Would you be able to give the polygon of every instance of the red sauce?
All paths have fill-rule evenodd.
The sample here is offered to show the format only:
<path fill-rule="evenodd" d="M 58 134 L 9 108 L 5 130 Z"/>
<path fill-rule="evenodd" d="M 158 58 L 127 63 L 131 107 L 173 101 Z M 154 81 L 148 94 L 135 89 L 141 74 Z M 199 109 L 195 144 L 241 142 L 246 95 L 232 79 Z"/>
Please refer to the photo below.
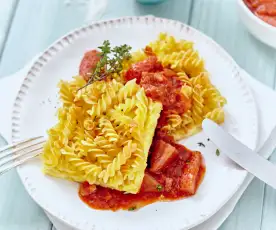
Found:
<path fill-rule="evenodd" d="M 140 192 L 136 194 L 125 194 L 122 192 L 99 186 L 89 194 L 85 192 L 90 189 L 89 182 L 85 182 L 80 185 L 80 190 L 79 195 L 82 200 L 91 207 L 95 209 L 107 210 L 111 210 L 115 211 L 120 209 L 133 210 L 158 201 L 174 200 L 194 195 L 204 176 L 205 172 L 205 167 L 202 161 L 202 155 L 198 152 L 192 152 L 186 149 L 192 155 L 186 160 L 182 160 L 178 158 L 164 169 L 165 170 L 158 173 L 152 173 L 149 168 L 146 171 L 145 177 L 151 177 L 155 182 L 150 185 L 147 184 L 146 179 L 143 181 Z M 192 181 L 190 177 L 195 177 Z M 199 161 L 201 165 L 197 165 Z M 86 195 L 82 195 L 82 193 L 86 193 Z M 194 171 L 198 171 L 195 174 Z"/>
<path fill-rule="evenodd" d="M 158 200 L 162 193 L 154 192 L 150 192 L 144 193 L 140 192 L 137 194 L 125 194 L 122 192 L 115 190 L 113 190 L 99 186 L 98 185 L 96 191 L 87 196 L 80 196 L 83 201 L 91 207 L 95 209 L 106 210 L 111 210 L 115 211 L 121 209 L 129 210 L 133 209 L 133 210 L 141 206 L 152 203 Z M 81 184 L 80 190 L 85 189 L 90 186 L 86 181 L 85 183 Z"/>
<path fill-rule="evenodd" d="M 135 64 L 126 72 L 125 76 L 126 80 L 131 80 L 136 78 L 136 82 L 142 86 L 145 89 L 146 95 L 156 101 L 160 101 L 163 105 L 163 114 L 167 115 L 173 113 L 182 114 L 186 112 L 191 106 L 191 100 L 185 97 L 180 91 L 183 84 L 177 77 L 176 73 L 172 69 L 163 68 L 162 63 L 158 62 L 157 57 L 153 55 L 148 46 L 145 52 L 151 54 L 146 60 L 139 62 Z"/>
<path fill-rule="evenodd" d="M 145 90 L 147 96 L 153 99 L 153 100 L 162 102 L 163 106 L 163 112 L 173 111 L 173 113 L 184 114 L 191 106 L 191 101 L 183 95 L 180 91 L 182 86 L 182 82 L 174 75 L 166 75 L 168 71 L 173 72 L 172 70 L 165 69 L 164 71 L 158 72 L 153 73 L 143 72 L 140 84 Z"/>
<path fill-rule="evenodd" d="M 274 0 L 244 0 L 245 3 L 248 7 L 256 16 L 260 18 L 264 21 L 273 26 L 276 26 L 276 1 Z"/>
<path fill-rule="evenodd" d="M 142 77 L 142 73 L 145 72 L 149 73 L 152 72 L 158 72 L 163 70 L 163 68 L 162 64 L 157 61 L 157 57 L 152 55 L 153 56 L 149 56 L 146 60 L 139 62 L 135 64 L 126 72 L 125 77 L 127 81 L 131 80 L 135 78 L 137 83 L 140 83 L 140 81 Z"/>
<path fill-rule="evenodd" d="M 125 76 L 126 80 L 136 79 L 136 82 L 144 88 L 147 96 L 156 101 L 160 101 L 163 105 L 163 109 L 159 119 L 155 135 L 149 153 L 148 164 L 142 184 L 139 193 L 135 194 L 125 194 L 119 191 L 88 184 L 87 182 L 81 184 L 79 192 L 81 199 L 91 207 L 95 209 L 105 209 L 115 211 L 119 209 L 128 209 L 132 210 L 160 200 L 173 200 L 194 195 L 205 174 L 205 167 L 203 158 L 200 152 L 194 152 L 179 144 L 175 143 L 174 138 L 161 130 L 160 128 L 167 124 L 167 116 L 170 114 L 184 114 L 191 106 L 191 101 L 180 93 L 182 83 L 177 77 L 175 72 L 169 69 L 165 69 L 158 61 L 151 49 L 147 47 L 144 52 L 149 56 L 146 60 L 135 64 L 126 72 Z"/>

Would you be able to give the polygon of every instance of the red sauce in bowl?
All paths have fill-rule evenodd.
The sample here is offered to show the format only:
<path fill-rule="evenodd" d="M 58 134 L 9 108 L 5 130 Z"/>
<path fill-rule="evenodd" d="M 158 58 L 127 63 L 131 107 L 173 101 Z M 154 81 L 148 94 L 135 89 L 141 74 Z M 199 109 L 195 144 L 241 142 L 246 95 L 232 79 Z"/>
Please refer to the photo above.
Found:
<path fill-rule="evenodd" d="M 245 3 L 252 12 L 258 17 L 267 23 L 271 25 L 276 27 L 276 1 L 274 0 L 244 0 Z"/>

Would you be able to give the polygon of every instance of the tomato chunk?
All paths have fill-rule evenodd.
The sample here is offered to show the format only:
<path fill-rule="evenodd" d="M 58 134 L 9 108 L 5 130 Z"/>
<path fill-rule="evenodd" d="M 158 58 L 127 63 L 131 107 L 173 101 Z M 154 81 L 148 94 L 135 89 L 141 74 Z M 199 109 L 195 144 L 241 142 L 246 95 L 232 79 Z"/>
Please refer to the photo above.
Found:
<path fill-rule="evenodd" d="M 156 56 L 149 56 L 148 58 L 143 61 L 137 63 L 132 65 L 132 67 L 126 72 L 125 77 L 127 81 L 131 80 L 135 78 L 137 83 L 141 83 L 140 82 L 142 75 L 143 72 L 153 72 L 162 71 L 163 69 L 163 67 L 161 63 L 159 62 L 158 61 Z"/>
<path fill-rule="evenodd" d="M 178 152 L 175 147 L 174 147 L 168 143 L 167 143 L 162 140 L 158 140 L 160 141 L 157 141 L 154 149 L 152 153 L 151 160 L 151 166 L 150 171 L 152 172 L 156 172 L 160 171 L 166 167 L 170 163 L 178 156 Z"/>
<path fill-rule="evenodd" d="M 185 192 L 191 195 L 195 194 L 196 190 L 196 183 L 198 179 L 198 174 L 201 166 L 202 158 L 201 153 L 199 152 L 193 152 L 192 156 L 189 159 L 189 161 L 184 168 L 183 173 L 181 177 L 180 187 L 180 191 Z"/>
<path fill-rule="evenodd" d="M 140 192 L 158 192 L 158 189 L 157 188 L 159 184 L 157 180 L 147 172 L 146 172 L 144 176 L 143 182 L 141 186 Z"/>
<path fill-rule="evenodd" d="M 153 72 L 143 72 L 141 76 L 140 85 L 145 89 L 146 95 L 156 101 L 160 101 L 163 105 L 163 111 L 171 110 L 177 112 L 178 114 L 182 114 L 191 108 L 191 100 L 185 97 L 181 92 L 182 82 L 176 77 L 174 72 L 169 70 L 170 69 L 165 69 L 164 71 L 152 73 Z"/>
<path fill-rule="evenodd" d="M 91 185 L 87 182 L 85 182 L 81 184 L 80 187 L 80 188 L 79 192 L 81 196 L 87 196 L 91 194 L 96 191 L 96 185 Z"/>
<path fill-rule="evenodd" d="M 179 158 L 183 161 L 187 161 L 191 156 L 193 152 L 189 150 L 184 146 L 176 143 L 173 143 L 173 146 L 177 149 L 179 154 Z"/>

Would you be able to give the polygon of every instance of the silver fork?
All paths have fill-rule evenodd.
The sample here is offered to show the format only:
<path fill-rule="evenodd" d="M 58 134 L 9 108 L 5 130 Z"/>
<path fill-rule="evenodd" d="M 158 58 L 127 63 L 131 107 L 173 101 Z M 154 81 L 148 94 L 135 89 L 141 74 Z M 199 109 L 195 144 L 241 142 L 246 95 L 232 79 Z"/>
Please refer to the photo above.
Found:
<path fill-rule="evenodd" d="M 5 173 L 11 169 L 16 167 L 25 162 L 39 155 L 40 154 L 42 149 L 45 142 L 45 138 L 43 136 L 40 136 L 32 138 L 22 141 L 9 145 L 0 148 L 0 176 Z"/>

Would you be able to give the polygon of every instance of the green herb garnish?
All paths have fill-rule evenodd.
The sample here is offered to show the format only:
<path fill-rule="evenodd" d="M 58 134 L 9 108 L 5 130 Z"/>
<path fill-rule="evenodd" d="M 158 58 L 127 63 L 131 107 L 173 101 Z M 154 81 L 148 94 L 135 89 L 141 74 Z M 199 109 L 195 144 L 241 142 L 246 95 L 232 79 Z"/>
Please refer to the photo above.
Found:
<path fill-rule="evenodd" d="M 131 207 L 127 210 L 129 211 L 133 211 L 137 208 L 135 206 L 133 207 Z"/>
<path fill-rule="evenodd" d="M 128 60 L 132 57 L 130 53 L 131 47 L 125 44 L 120 46 L 115 46 L 112 50 L 109 40 L 105 40 L 102 45 L 103 46 L 99 46 L 101 59 L 100 59 L 92 73 L 87 73 L 90 77 L 86 85 L 83 87 L 81 89 L 92 83 L 103 79 L 107 76 L 116 73 L 120 73 L 123 67 L 122 64 L 123 60 Z"/>
<path fill-rule="evenodd" d="M 219 156 L 220 156 L 220 150 L 218 149 L 216 149 L 216 155 Z"/>
<path fill-rule="evenodd" d="M 162 185 L 161 186 L 160 184 L 156 186 L 156 189 L 160 192 L 161 192 L 163 188 Z"/>
<path fill-rule="evenodd" d="M 201 147 L 205 147 L 205 144 L 201 142 L 196 143 Z"/>

